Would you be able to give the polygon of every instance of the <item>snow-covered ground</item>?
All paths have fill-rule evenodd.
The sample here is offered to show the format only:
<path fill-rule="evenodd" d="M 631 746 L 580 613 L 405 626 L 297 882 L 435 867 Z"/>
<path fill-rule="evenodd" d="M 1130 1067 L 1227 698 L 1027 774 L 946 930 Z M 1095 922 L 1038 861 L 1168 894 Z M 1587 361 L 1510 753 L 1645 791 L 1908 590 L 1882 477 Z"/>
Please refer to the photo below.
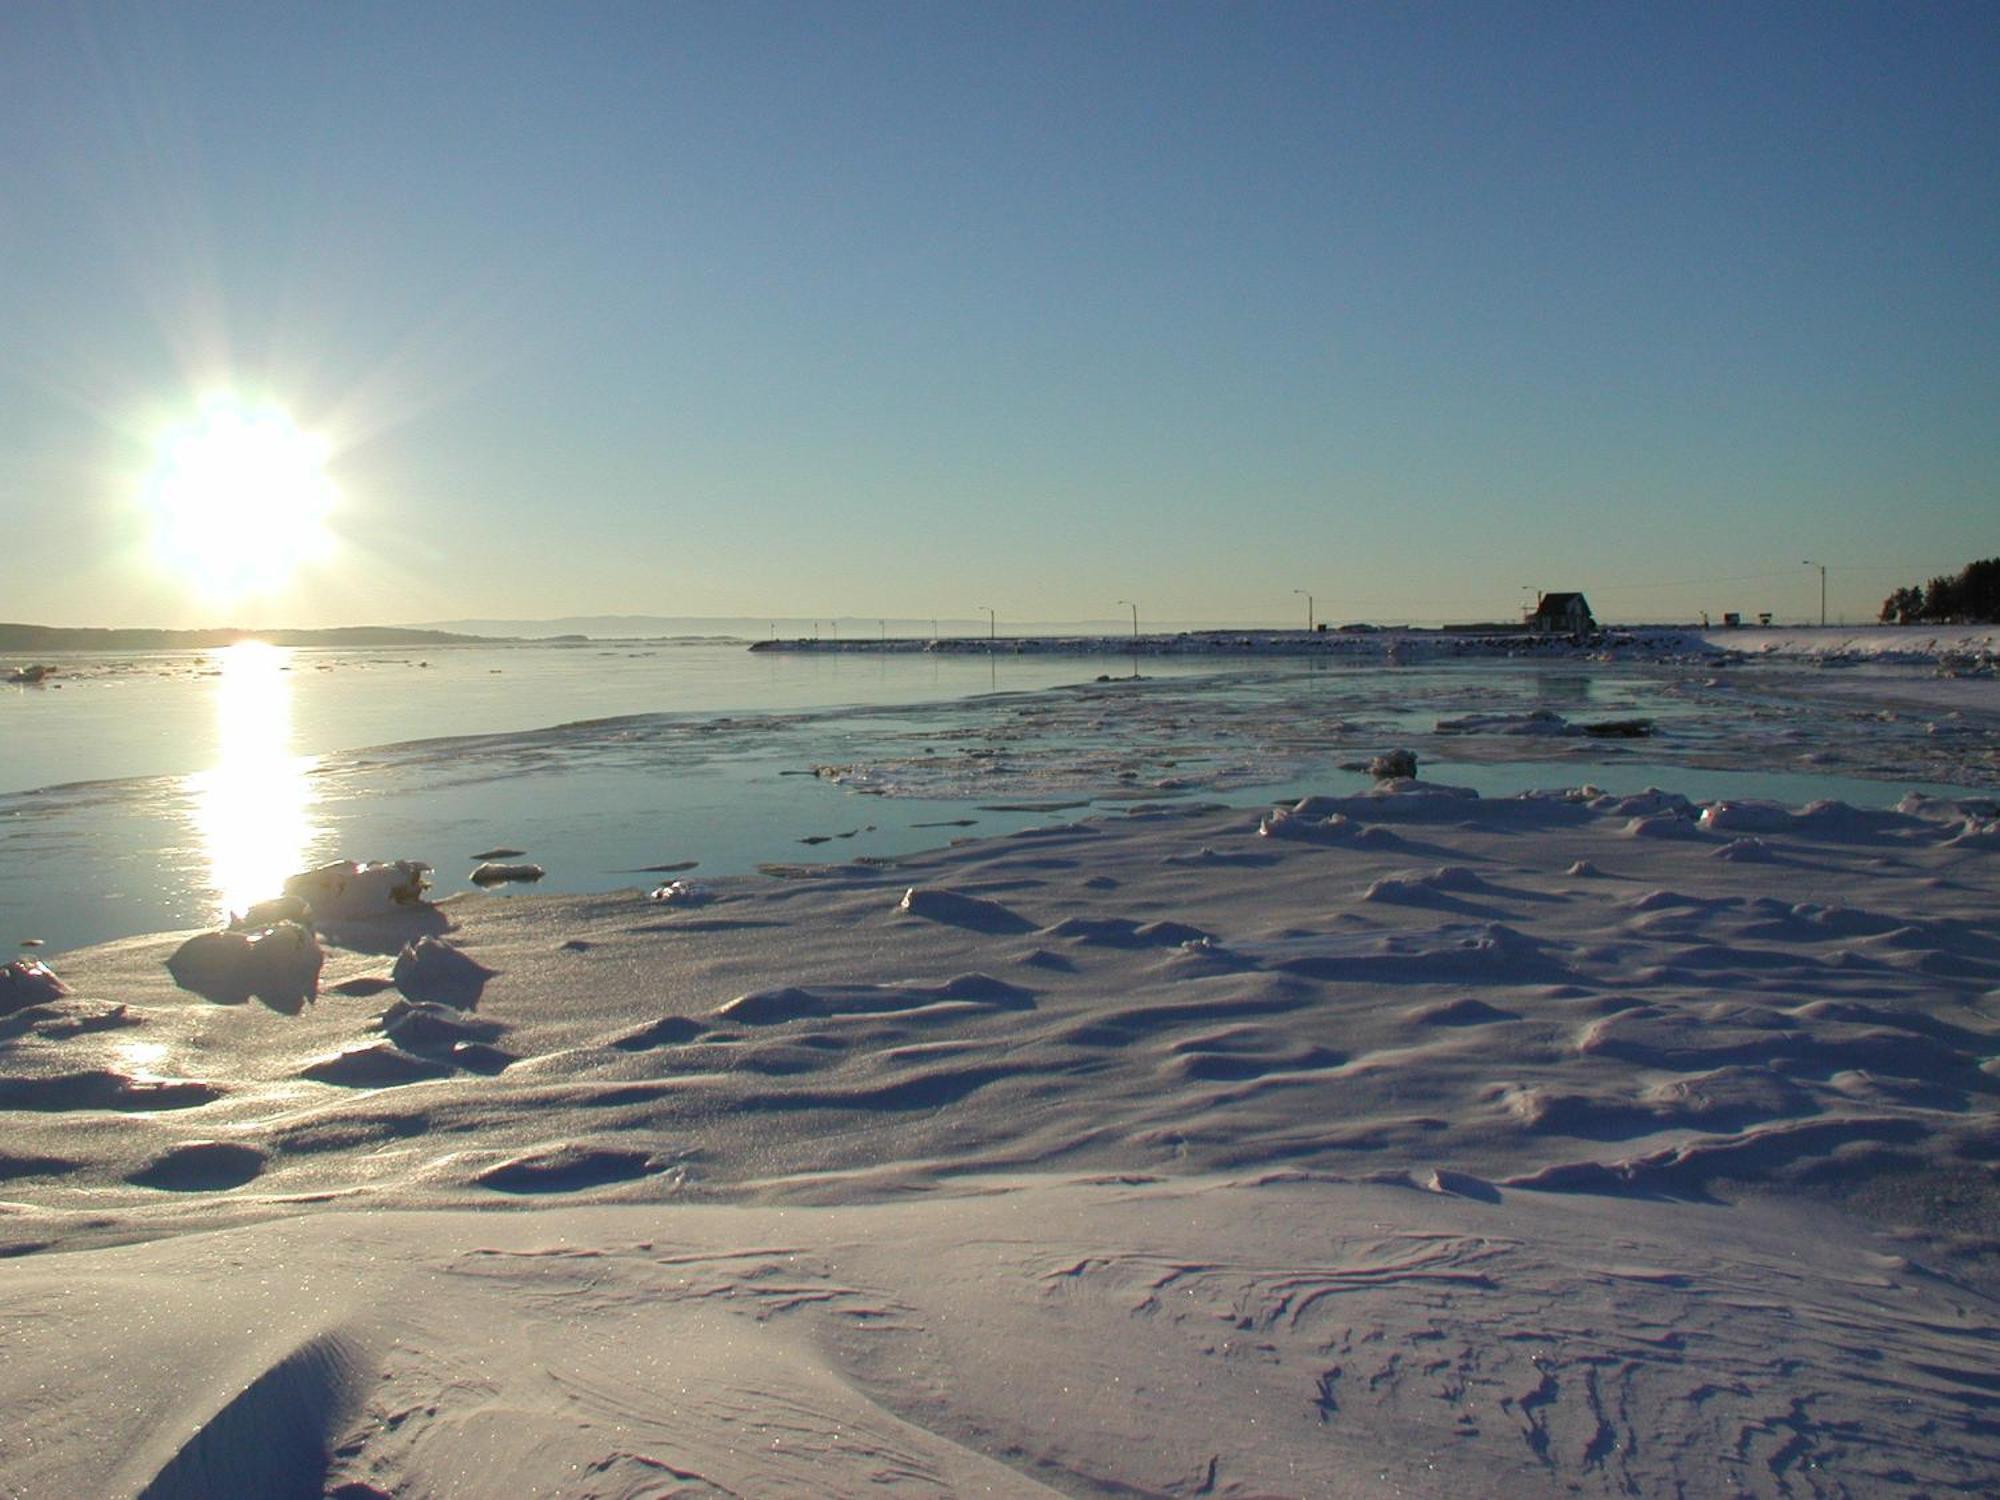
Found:
<path fill-rule="evenodd" d="M 1988 667 L 2000 649 L 2000 627 L 1988 625 L 1954 626 L 1917 625 L 1913 626 L 1869 625 L 1863 626 L 1724 629 L 1704 632 L 1704 638 L 1717 647 L 1748 654 L 1818 658 L 1866 658 L 1920 663 L 1949 662 L 1965 658 L 1984 658 Z"/>
<path fill-rule="evenodd" d="M 1420 780 L 1271 811 L 1164 804 L 880 863 L 799 866 L 702 886 L 707 901 L 650 902 L 641 894 L 486 897 L 329 924 L 317 1002 L 217 1004 L 175 986 L 164 965 L 185 933 L 66 954 L 61 995 L 2 1017 L 0 1490 L 15 1495 L 1645 1494 L 1979 1493 L 2000 1470 L 1994 1399 L 2000 838 L 1990 802 L 1910 799 L 1900 811 L 1689 804 L 1672 794 L 1469 797 Z"/>

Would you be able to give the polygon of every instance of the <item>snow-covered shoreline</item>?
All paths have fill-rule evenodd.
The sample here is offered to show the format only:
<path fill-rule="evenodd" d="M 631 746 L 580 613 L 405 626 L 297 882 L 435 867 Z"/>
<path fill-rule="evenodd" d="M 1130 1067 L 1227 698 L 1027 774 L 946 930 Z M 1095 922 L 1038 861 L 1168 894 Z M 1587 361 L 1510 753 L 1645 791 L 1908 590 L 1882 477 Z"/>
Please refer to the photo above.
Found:
<path fill-rule="evenodd" d="M 1657 661 L 1764 659 L 1822 662 L 1866 660 L 1887 664 L 1930 665 L 1962 663 L 1991 669 L 2000 647 L 2000 628 L 1910 626 L 1701 628 L 1682 626 L 1610 627 L 1582 637 L 1509 631 L 1392 628 L 1346 631 L 1209 630 L 1131 635 L 784 638 L 753 642 L 748 649 L 761 652 L 972 655 L 1314 657 L 1365 665 L 1379 662 L 1581 657 L 1600 660 Z"/>
<path fill-rule="evenodd" d="M 16 1494 L 133 1494 L 1174 1493 L 1898 1493 L 1981 1484 L 2000 1461 L 1987 1409 L 1994 1286 L 1999 865 L 1991 804 L 1911 800 L 1898 812 L 1559 794 L 1483 799 L 1414 781 L 1269 813 L 1164 806 L 877 863 L 804 866 L 711 885 L 701 905 L 652 904 L 643 895 L 470 897 L 330 933 L 321 997 L 296 1016 L 179 991 L 162 967 L 179 934 L 68 954 L 70 995 L 5 1017 L 4 1398 L 23 1417 L 0 1436 L 0 1470 Z M 447 999 L 409 995 L 397 949 L 433 936 L 479 966 Z"/>

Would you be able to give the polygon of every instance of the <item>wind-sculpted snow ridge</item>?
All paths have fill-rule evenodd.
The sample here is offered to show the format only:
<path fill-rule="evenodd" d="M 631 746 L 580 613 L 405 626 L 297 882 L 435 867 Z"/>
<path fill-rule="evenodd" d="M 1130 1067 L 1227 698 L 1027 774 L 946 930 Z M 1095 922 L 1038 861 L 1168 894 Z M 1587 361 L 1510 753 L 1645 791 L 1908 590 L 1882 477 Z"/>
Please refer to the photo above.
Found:
<path fill-rule="evenodd" d="M 1269 810 L 1152 808 L 912 856 L 714 882 L 714 903 L 682 912 L 631 893 L 455 897 L 434 909 L 446 933 L 393 953 L 328 934 L 319 999 L 296 1014 L 206 1001 L 172 984 L 173 936 L 68 954 L 40 1001 L 0 1018 L 5 1360 L 0 1470 L 28 1493 L 195 1493 L 200 1476 L 253 1474 L 262 1493 L 1243 1493 L 1917 1494 L 1981 1488 L 2000 1467 L 1990 1355 L 1999 1342 L 2000 875 L 1986 802 L 1913 797 L 1893 811 L 1568 789 L 1501 798 L 1395 778 Z M 133 1399 L 130 1329 L 177 1357 Z M 284 1475 L 248 1452 L 268 1429 Z"/>
<path fill-rule="evenodd" d="M 8 1481 L 23 1494 L 487 1495 L 1640 1494 L 1859 1496 L 1980 1492 L 1992 1478 L 1992 1303 L 1937 1261 L 1830 1235 L 1793 1211 L 1479 1191 L 1478 1180 L 1440 1172 L 1435 1187 L 1280 1171 L 1230 1178 L 996 1179 L 979 1195 L 812 1207 L 561 1207 L 514 1214 L 327 1214 L 18 1265 L 12 1298 L 75 1311 L 63 1320 L 16 1318 L 0 1388 L 33 1380 L 42 1400 L 10 1404 Z M 119 1307 L 148 1309 L 115 1352 L 78 1343 Z M 365 1264 L 366 1290 L 330 1325 L 311 1288 L 352 1285 Z M 171 1358 L 172 1378 L 133 1386 L 132 1372 Z M 118 1415 L 83 1438 L 82 1417 Z M 284 1269 L 245 1281 L 245 1262 Z"/>
<path fill-rule="evenodd" d="M 1938 666 L 1956 675 L 1969 671 L 1991 674 L 2000 660 L 2000 629 L 1990 625 L 1944 626 L 1845 625 L 1832 627 L 1738 629 L 1704 632 L 1707 642 L 1738 654 L 1770 658 L 1792 658 L 1837 664 L 1861 662 Z"/>

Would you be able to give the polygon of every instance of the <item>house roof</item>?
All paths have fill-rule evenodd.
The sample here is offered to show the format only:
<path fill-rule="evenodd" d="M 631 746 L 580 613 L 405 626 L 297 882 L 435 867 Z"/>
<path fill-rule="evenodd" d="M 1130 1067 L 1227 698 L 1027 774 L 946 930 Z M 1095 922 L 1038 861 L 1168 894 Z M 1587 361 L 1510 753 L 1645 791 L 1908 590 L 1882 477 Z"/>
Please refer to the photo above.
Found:
<path fill-rule="evenodd" d="M 1587 613 L 1588 605 L 1584 595 L 1580 592 L 1558 592 L 1542 594 L 1536 613 L 1540 614 L 1566 612 L 1573 606 L 1579 606 Z"/>

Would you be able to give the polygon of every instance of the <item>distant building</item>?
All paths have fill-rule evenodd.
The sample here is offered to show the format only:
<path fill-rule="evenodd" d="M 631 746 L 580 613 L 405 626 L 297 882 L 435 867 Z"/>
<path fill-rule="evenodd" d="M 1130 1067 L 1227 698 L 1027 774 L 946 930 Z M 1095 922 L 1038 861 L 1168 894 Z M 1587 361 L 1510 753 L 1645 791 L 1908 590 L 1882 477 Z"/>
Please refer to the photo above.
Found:
<path fill-rule="evenodd" d="M 1530 631 L 1540 634 L 1589 634 L 1597 628 L 1585 595 L 1579 592 L 1542 593 L 1536 608 L 1527 621 Z"/>

